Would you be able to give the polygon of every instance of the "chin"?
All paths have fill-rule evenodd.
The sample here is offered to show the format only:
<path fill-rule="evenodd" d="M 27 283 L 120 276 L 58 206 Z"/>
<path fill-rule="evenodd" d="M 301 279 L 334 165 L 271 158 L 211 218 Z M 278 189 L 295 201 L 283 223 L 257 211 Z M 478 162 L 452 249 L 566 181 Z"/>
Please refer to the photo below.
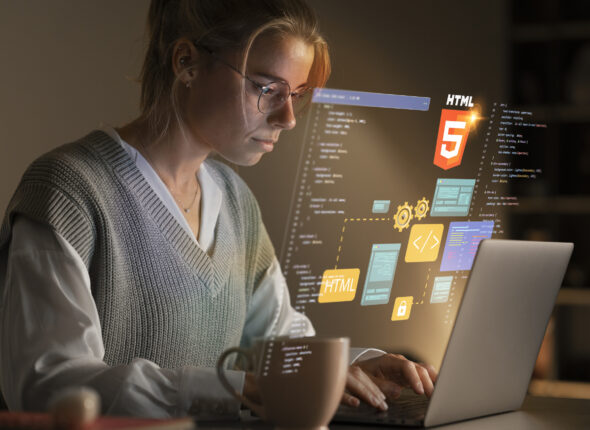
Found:
<path fill-rule="evenodd" d="M 253 166 L 257 164 L 261 159 L 262 158 L 262 154 L 257 154 L 257 155 L 248 159 L 243 165 L 244 166 Z"/>
<path fill-rule="evenodd" d="M 263 153 L 253 153 L 255 154 L 236 155 L 238 156 L 230 157 L 224 156 L 223 158 L 232 163 L 239 166 L 246 167 L 253 166 L 259 162 L 262 157 Z"/>

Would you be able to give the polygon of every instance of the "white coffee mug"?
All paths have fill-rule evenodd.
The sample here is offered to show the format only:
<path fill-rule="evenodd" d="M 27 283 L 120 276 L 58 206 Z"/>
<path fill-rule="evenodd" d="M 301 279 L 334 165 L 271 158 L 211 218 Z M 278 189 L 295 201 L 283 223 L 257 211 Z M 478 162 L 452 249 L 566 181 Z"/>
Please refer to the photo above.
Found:
<path fill-rule="evenodd" d="M 326 429 L 340 402 L 344 391 L 349 363 L 349 338 L 302 337 L 298 338 L 278 337 L 280 338 L 257 339 L 250 349 L 231 348 L 222 353 L 217 364 L 217 372 L 223 386 L 234 396 L 263 419 L 271 422 L 280 428 L 319 429 Z M 255 403 L 238 392 L 228 381 L 224 373 L 226 357 L 234 353 L 241 355 L 249 365 L 249 369 L 253 370 L 262 401 L 261 405 Z"/>

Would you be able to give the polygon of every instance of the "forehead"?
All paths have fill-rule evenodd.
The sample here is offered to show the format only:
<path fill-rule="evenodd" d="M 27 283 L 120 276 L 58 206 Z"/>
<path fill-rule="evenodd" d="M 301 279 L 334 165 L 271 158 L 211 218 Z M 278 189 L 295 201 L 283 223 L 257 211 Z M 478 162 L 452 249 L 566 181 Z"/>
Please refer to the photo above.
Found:
<path fill-rule="evenodd" d="M 256 75 L 279 79 L 288 82 L 291 88 L 296 88 L 306 83 L 314 58 L 314 48 L 300 39 L 293 36 L 261 36 L 256 40 L 251 49 L 248 57 L 247 70 L 250 75 Z"/>

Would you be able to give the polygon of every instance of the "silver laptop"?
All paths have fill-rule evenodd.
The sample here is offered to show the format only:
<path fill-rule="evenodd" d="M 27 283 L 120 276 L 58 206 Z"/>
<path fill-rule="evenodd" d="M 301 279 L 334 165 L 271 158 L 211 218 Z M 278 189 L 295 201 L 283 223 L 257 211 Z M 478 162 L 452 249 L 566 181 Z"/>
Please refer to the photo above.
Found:
<path fill-rule="evenodd" d="M 367 406 L 356 408 L 341 406 L 334 419 L 336 421 L 419 426 L 432 426 L 519 409 L 523 403 L 539 349 L 573 249 L 573 243 L 538 242 L 505 240 L 483 240 L 480 244 L 440 369 L 434 392 L 429 401 L 423 396 L 416 396 L 393 403 L 387 412 L 380 412 Z"/>

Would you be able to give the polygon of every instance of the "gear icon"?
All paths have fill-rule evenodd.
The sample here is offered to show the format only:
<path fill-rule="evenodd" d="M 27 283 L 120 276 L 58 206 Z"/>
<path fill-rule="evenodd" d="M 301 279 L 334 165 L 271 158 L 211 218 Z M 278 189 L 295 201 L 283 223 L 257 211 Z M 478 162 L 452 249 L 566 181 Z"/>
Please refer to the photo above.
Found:
<path fill-rule="evenodd" d="M 414 214 L 417 219 L 420 220 L 425 217 L 428 212 L 429 208 L 429 202 L 424 196 L 422 199 L 418 201 L 414 209 Z"/>
<path fill-rule="evenodd" d="M 407 200 L 403 205 L 399 205 L 397 212 L 394 216 L 395 223 L 394 224 L 394 228 L 398 229 L 399 232 L 406 228 L 408 228 L 413 217 L 412 210 L 412 206 L 408 205 Z"/>

